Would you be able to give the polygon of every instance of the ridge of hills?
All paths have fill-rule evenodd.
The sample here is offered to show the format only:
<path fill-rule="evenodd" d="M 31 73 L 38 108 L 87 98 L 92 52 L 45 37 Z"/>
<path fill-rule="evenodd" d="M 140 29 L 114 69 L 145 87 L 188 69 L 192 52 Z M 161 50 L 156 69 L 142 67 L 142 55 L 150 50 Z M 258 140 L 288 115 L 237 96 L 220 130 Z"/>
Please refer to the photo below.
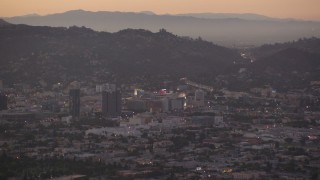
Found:
<path fill-rule="evenodd" d="M 248 50 L 257 59 L 251 63 L 250 59 L 242 58 L 238 51 L 213 44 L 200 38 L 195 39 L 177 36 L 162 29 L 155 33 L 147 30 L 139 29 L 125 29 L 114 33 L 100 32 L 84 27 L 55 27 L 20 25 L 10 24 L 0 20 L 0 78 L 9 83 L 16 83 L 23 82 L 36 84 L 40 81 L 51 83 L 79 80 L 100 82 L 133 82 L 152 83 L 156 84 L 165 80 L 177 80 L 183 77 L 189 78 L 198 82 L 217 87 L 238 90 L 269 85 L 275 88 L 286 90 L 293 88 L 303 88 L 308 86 L 311 81 L 319 81 L 320 73 L 320 54 L 318 50 L 320 46 L 320 40 L 316 38 L 302 39 L 293 42 L 264 45 L 260 47 Z"/>
<path fill-rule="evenodd" d="M 288 42 L 284 43 L 268 44 L 255 48 L 251 49 L 251 52 L 256 60 L 253 64 L 255 71 L 262 71 L 268 69 L 269 72 L 276 73 L 284 73 L 293 72 L 297 73 L 314 72 L 320 72 L 320 39 L 313 37 L 309 38 L 300 39 L 296 41 Z"/>
<path fill-rule="evenodd" d="M 188 16 L 200 18 L 214 19 L 218 19 L 235 18 L 247 20 L 265 20 L 276 21 L 283 20 L 285 19 L 272 18 L 267 16 L 251 13 L 184 13 L 182 14 L 176 14 L 179 16 Z"/>
<path fill-rule="evenodd" d="M 295 72 L 296 73 L 304 73 L 308 71 L 315 71 L 316 69 L 320 69 L 320 52 L 319 54 L 315 53 L 311 53 L 306 51 L 295 48 L 286 48 L 288 49 L 281 50 L 269 56 L 263 57 L 254 63 L 253 66 L 255 71 L 265 71 L 265 73 L 273 74 L 274 73 L 282 73 L 282 74 Z"/>
<path fill-rule="evenodd" d="M 274 54 L 283 50 L 293 48 L 311 53 L 313 53 L 320 54 L 320 39 L 315 37 L 310 37 L 312 38 L 305 38 L 294 41 L 282 43 L 270 44 L 266 44 L 256 48 L 253 48 L 252 51 L 253 56 L 258 59 L 264 57 Z"/>
<path fill-rule="evenodd" d="M 8 25 L 0 27 L 0 77 L 10 82 L 19 82 L 32 81 L 37 82 L 41 80 L 45 80 L 51 82 L 81 78 L 89 78 L 93 76 L 104 78 L 110 78 L 110 74 L 125 78 L 133 78 L 147 75 L 158 76 L 167 76 L 179 78 L 185 76 L 194 76 L 198 74 L 204 73 L 214 74 L 221 73 L 230 67 L 235 60 L 242 60 L 241 56 L 234 50 L 228 49 L 200 39 L 193 39 L 185 37 L 180 37 L 170 33 L 163 29 L 156 33 L 140 29 L 135 30 L 131 29 L 126 29 L 115 33 L 97 32 L 85 27 L 77 27 L 73 26 L 68 28 L 60 27 L 33 26 L 23 25 Z"/>
<path fill-rule="evenodd" d="M 11 25 L 11 24 L 2 19 L 0 19 L 0 26 L 7 26 Z"/>
<path fill-rule="evenodd" d="M 272 44 L 268 44 L 257 48 L 251 49 L 253 57 L 257 60 L 249 64 L 248 68 L 251 73 L 254 74 L 255 78 L 280 89 L 285 89 L 287 90 L 297 88 L 308 89 L 311 81 L 319 81 L 320 73 L 320 39 L 312 37 L 314 38 L 306 38 L 291 42 Z"/>
<path fill-rule="evenodd" d="M 14 24 L 26 24 L 36 26 L 66 27 L 73 26 L 84 26 L 97 31 L 116 32 L 120 30 L 129 28 L 134 29 L 145 29 L 155 32 L 163 28 L 175 34 L 182 36 L 186 36 L 194 38 L 201 37 L 206 40 L 225 46 L 230 46 L 261 45 L 266 43 L 270 43 L 291 41 L 295 39 L 306 37 L 320 37 L 320 22 L 285 19 L 275 19 L 257 15 L 247 14 L 216 14 L 212 13 L 206 14 L 201 14 L 172 15 L 168 14 L 164 15 L 159 15 L 148 12 L 132 13 L 134 12 L 111 12 L 105 11 L 93 12 L 81 10 L 73 10 L 62 13 L 59 13 L 42 16 L 24 16 L 7 18 L 3 19 Z"/>

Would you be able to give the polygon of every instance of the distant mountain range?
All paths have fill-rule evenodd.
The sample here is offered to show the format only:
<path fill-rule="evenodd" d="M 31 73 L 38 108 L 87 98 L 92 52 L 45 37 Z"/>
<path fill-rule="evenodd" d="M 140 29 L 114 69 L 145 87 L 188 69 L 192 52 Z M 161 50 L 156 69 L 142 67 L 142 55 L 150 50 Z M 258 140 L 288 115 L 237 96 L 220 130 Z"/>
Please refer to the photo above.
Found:
<path fill-rule="evenodd" d="M 178 16 L 186 16 L 199 18 L 214 19 L 231 19 L 229 18 L 248 20 L 269 20 L 276 21 L 285 20 L 283 19 L 272 18 L 270 17 L 257 14 L 247 13 L 239 14 L 241 13 L 187 13 L 185 14 L 175 14 Z"/>
<path fill-rule="evenodd" d="M 200 37 L 206 40 L 214 42 L 217 44 L 230 46 L 235 45 L 261 45 L 265 43 L 272 43 L 290 41 L 306 37 L 320 37 L 320 22 L 270 18 L 265 16 L 253 14 L 232 14 L 210 13 L 176 14 L 178 15 L 157 15 L 152 12 L 146 11 L 138 13 L 126 12 L 105 12 L 107 11 L 94 12 L 79 10 L 74 10 L 63 13 L 53 14 L 44 16 L 34 15 L 6 18 L 5 20 L 14 24 L 25 24 L 37 26 L 67 27 L 72 26 L 84 26 L 98 31 L 115 32 L 126 28 L 139 29 L 144 29 L 156 32 L 163 28 L 170 32 L 183 36 L 187 36 L 195 38 Z"/>
<path fill-rule="evenodd" d="M 11 24 L 1 19 L 0 20 L 0 27 L 3 26 L 7 26 Z"/>

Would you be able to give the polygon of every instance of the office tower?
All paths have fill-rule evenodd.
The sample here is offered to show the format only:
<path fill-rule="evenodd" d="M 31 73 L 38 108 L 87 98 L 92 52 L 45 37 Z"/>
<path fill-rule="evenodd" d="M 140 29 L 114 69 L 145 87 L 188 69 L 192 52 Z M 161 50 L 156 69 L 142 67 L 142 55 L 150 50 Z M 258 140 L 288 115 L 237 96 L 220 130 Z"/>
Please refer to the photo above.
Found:
<path fill-rule="evenodd" d="M 3 93 L 0 92 L 0 111 L 3 110 L 7 110 L 7 96 Z"/>
<path fill-rule="evenodd" d="M 72 117 L 79 117 L 80 115 L 80 89 L 70 89 L 69 94 L 69 112 Z"/>
<path fill-rule="evenodd" d="M 116 117 L 121 115 L 121 110 L 122 106 L 121 105 L 121 94 L 119 90 L 112 90 L 110 91 L 103 91 L 102 94 L 102 112 L 103 116 L 108 117 Z"/>

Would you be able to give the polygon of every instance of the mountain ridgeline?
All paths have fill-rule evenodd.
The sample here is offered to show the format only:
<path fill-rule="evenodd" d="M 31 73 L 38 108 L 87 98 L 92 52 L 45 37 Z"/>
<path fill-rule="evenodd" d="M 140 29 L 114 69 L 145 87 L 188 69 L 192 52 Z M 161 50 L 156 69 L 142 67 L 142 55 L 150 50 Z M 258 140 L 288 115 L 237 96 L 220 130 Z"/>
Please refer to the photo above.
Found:
<path fill-rule="evenodd" d="M 9 83 L 25 82 L 37 84 L 41 81 L 52 83 L 77 80 L 95 81 L 132 82 L 155 82 L 178 79 L 182 77 L 186 77 L 219 88 L 225 88 L 237 90 L 268 85 L 281 90 L 305 87 L 312 81 L 319 80 L 320 74 L 320 40 L 316 38 L 303 39 L 292 42 L 267 45 L 247 50 L 247 53 L 256 60 L 251 63 L 249 58 L 243 58 L 238 51 L 213 44 L 200 38 L 194 39 L 187 37 L 180 37 L 161 29 L 155 33 L 141 29 L 125 29 L 114 33 L 98 32 L 88 28 L 72 26 L 68 28 L 62 27 L 32 26 L 10 24 L 4 21 L 0 21 L 0 78 Z"/>
<path fill-rule="evenodd" d="M 316 36 L 314 37 L 320 37 L 320 22 L 316 22 L 285 19 L 278 19 L 252 14 L 230 14 L 208 13 L 181 14 L 175 15 L 157 15 L 151 12 L 131 13 L 133 12 L 108 12 L 106 11 L 94 12 L 79 10 L 74 10 L 63 13 L 53 14 L 42 16 L 33 15 L 17 17 L 5 18 L 6 21 L 16 24 L 25 24 L 37 26 L 70 27 L 68 26 L 84 26 L 98 31 L 115 32 L 120 30 L 129 28 L 138 29 L 145 29 L 156 33 L 159 29 L 164 28 L 170 32 L 182 36 L 187 36 L 195 38 L 199 37 L 223 46 L 231 46 L 235 45 L 239 46 L 248 45 L 261 45 L 267 43 L 271 43 L 291 41 L 299 38 Z"/>
<path fill-rule="evenodd" d="M 280 72 L 284 73 L 288 71 L 304 72 L 307 71 L 316 71 L 318 68 L 320 71 L 320 39 L 312 37 L 314 38 L 302 39 L 292 42 L 263 45 L 263 46 L 257 48 L 253 48 L 251 51 L 253 55 L 257 60 L 257 61 L 254 65 L 256 69 L 264 69 L 269 68 L 273 69 L 274 73 L 278 73 Z"/>
<path fill-rule="evenodd" d="M 115 33 L 99 32 L 83 27 L 50 27 L 6 24 L 0 27 L 0 78 L 10 82 L 37 82 L 43 80 L 53 82 L 83 78 L 107 78 L 112 75 L 129 79 L 131 78 L 145 76 L 167 76 L 174 77 L 195 76 L 202 73 L 217 74 L 221 73 L 231 68 L 234 61 L 242 60 L 241 56 L 235 51 L 230 49 L 215 45 L 213 43 L 202 40 L 176 36 L 163 29 L 156 33 L 144 30 L 125 29 Z"/>
<path fill-rule="evenodd" d="M 272 85 L 274 87 L 289 89 L 292 88 L 308 88 L 311 81 L 319 81 L 320 73 L 320 39 L 312 37 L 314 38 L 310 38 L 300 39 L 299 40 L 290 42 L 264 45 L 263 46 L 251 49 L 251 53 L 256 60 L 256 61 L 248 66 L 251 73 L 255 75 L 255 78 L 263 81 L 263 83 Z"/>

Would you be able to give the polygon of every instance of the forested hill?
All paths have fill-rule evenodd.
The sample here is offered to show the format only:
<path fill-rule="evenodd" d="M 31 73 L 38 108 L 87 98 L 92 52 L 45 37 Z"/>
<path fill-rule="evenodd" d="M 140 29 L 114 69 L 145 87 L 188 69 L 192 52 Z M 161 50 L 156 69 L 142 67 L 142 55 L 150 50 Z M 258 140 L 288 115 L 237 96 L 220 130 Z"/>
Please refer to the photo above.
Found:
<path fill-rule="evenodd" d="M 101 32 L 97 32 L 84 27 L 52 27 L 20 25 L 14 25 L 3 22 L 0 28 L 0 78 L 10 82 L 19 82 L 30 81 L 35 82 L 42 80 L 53 82 L 71 79 L 104 77 L 108 74 L 113 74 L 123 77 L 129 77 L 149 75 L 154 76 L 173 76 L 177 77 L 190 76 L 195 76 L 202 73 L 215 74 L 223 72 L 232 66 L 233 62 L 242 59 L 236 51 L 216 45 L 201 39 L 193 39 L 186 37 L 180 37 L 170 33 L 163 29 L 156 33 L 144 30 L 125 29 L 115 33 Z"/>

